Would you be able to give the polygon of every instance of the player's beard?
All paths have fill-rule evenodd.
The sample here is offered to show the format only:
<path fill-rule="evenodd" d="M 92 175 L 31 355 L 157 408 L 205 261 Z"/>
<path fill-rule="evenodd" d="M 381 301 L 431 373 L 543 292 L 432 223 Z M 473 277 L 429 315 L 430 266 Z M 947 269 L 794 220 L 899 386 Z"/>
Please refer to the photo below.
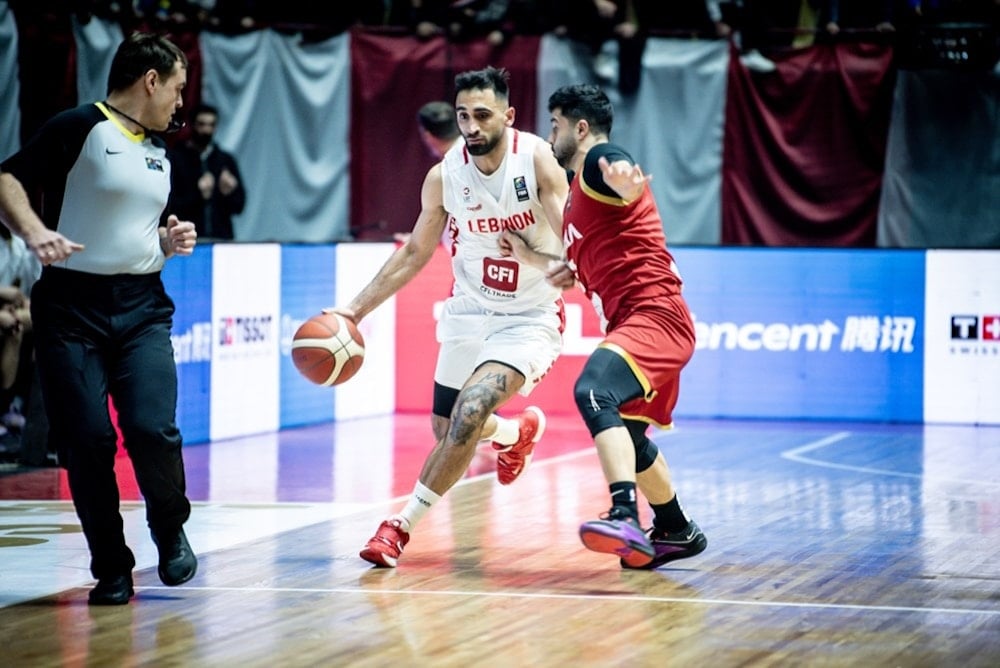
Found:
<path fill-rule="evenodd" d="M 489 154 L 497 145 L 503 136 L 502 132 L 491 138 L 487 138 L 486 143 L 476 144 L 469 144 L 466 138 L 466 146 L 469 153 L 474 156 L 479 156 Z"/>
<path fill-rule="evenodd" d="M 573 159 L 576 154 L 578 148 L 575 141 L 569 140 L 562 140 L 553 144 L 553 153 L 559 165 L 566 169 L 570 169 L 573 163 Z"/>

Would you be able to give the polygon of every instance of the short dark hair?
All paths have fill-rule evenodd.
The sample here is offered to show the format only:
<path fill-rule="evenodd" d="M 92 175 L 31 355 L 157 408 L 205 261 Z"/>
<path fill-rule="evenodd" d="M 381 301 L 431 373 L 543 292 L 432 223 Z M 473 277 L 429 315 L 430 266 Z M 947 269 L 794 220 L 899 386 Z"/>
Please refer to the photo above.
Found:
<path fill-rule="evenodd" d="M 211 105 L 204 103 L 200 103 L 191 114 L 191 118 L 196 119 L 201 114 L 210 114 L 218 118 L 219 114 L 217 108 Z"/>
<path fill-rule="evenodd" d="M 493 90 L 497 98 L 505 101 L 509 100 L 509 83 L 510 73 L 504 68 L 496 68 L 489 66 L 484 69 L 464 72 L 457 75 L 455 79 L 455 94 L 474 89 L 485 90 Z"/>
<path fill-rule="evenodd" d="M 151 69 L 156 70 L 159 75 L 165 78 L 173 73 L 175 64 L 179 61 L 184 69 L 189 65 L 184 53 L 172 42 L 164 36 L 152 33 L 134 32 L 120 44 L 113 58 L 108 79 L 107 93 L 126 89 Z"/>
<path fill-rule="evenodd" d="M 419 110 L 417 116 L 418 122 L 422 128 L 438 139 L 446 140 L 459 137 L 460 132 L 457 124 L 454 106 L 444 101 L 432 101 L 423 105 Z"/>
<path fill-rule="evenodd" d="M 562 115 L 572 121 L 586 120 L 593 130 L 598 133 L 610 136 L 613 122 L 613 107 L 609 98 L 600 87 L 589 84 L 580 84 L 560 87 L 549 97 L 548 108 L 549 112 L 559 109 Z"/>

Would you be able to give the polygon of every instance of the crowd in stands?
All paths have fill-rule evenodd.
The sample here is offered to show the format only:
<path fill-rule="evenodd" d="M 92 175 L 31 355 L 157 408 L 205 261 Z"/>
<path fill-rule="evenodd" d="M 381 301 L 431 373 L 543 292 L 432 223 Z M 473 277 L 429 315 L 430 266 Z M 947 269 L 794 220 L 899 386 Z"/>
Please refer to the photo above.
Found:
<path fill-rule="evenodd" d="M 798 33 L 888 32 L 915 22 L 968 21 L 995 23 L 1000 11 L 1000 0 L 355 0 L 351 2 L 317 2 L 313 0 L 51 0 L 40 4 L 31 0 L 9 0 L 17 13 L 75 14 L 82 22 L 93 16 L 130 23 L 163 24 L 173 29 L 244 31 L 272 27 L 277 29 L 337 33 L 356 25 L 415 34 L 420 37 L 445 36 L 453 40 L 486 39 L 499 44 L 513 35 L 553 33 L 573 36 L 587 42 L 652 35 L 726 38 L 741 30 L 753 33 L 751 40 L 770 40 L 779 45 Z"/>
<path fill-rule="evenodd" d="M 499 47 L 516 35 L 553 34 L 568 37 L 593 53 L 595 74 L 627 95 L 638 87 L 641 59 L 648 36 L 703 39 L 729 39 L 739 48 L 744 62 L 752 71 L 769 72 L 776 68 L 761 52 L 809 45 L 815 42 L 856 40 L 909 42 L 911 34 L 923 25 L 956 22 L 986 24 L 994 36 L 1000 20 L 1000 0 L 357 0 L 350 2 L 316 2 L 312 0 L 53 0 L 41 4 L 30 0 L 9 0 L 19 18 L 34 14 L 53 16 L 72 14 L 82 23 L 94 16 L 120 22 L 126 32 L 147 27 L 172 32 L 211 30 L 226 33 L 239 33 L 266 28 L 301 34 L 304 40 L 322 40 L 354 27 L 427 38 L 442 36 L 453 42 L 483 39 Z"/>

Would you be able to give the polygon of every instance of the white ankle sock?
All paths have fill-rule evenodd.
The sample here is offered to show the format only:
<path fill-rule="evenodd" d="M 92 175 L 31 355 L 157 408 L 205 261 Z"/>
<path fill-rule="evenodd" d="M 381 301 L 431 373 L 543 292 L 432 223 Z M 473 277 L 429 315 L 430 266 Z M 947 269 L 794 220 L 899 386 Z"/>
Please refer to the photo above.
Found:
<path fill-rule="evenodd" d="M 398 515 L 403 521 L 403 527 L 404 531 L 410 532 L 420 520 L 441 497 L 418 481 L 406 505 Z"/>
<path fill-rule="evenodd" d="M 480 440 L 490 440 L 505 445 L 513 445 L 519 440 L 520 432 L 520 425 L 519 420 L 503 418 L 498 415 L 494 415 L 497 424 L 495 432 L 488 436 L 484 434 Z"/>

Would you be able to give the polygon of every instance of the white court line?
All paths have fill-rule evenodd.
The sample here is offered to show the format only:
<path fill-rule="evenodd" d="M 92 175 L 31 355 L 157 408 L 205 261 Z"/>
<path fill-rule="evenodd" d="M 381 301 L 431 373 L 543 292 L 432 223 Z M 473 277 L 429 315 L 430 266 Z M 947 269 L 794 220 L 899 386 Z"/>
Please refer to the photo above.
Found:
<path fill-rule="evenodd" d="M 409 596 L 442 596 L 564 600 L 613 601 L 690 604 L 758 607 L 771 607 L 874 612 L 915 613 L 923 614 L 932 613 L 1000 617 L 1000 610 L 981 610 L 961 608 L 949 608 L 796 602 L 788 601 L 757 601 L 722 599 L 649 596 L 625 594 L 614 595 L 596 594 L 556 594 L 484 591 L 410 590 L 388 589 L 267 587 L 201 587 L 184 585 L 184 591 L 255 593 L 351 594 L 397 594 Z M 136 591 L 153 590 L 167 590 L 177 593 L 177 587 L 155 586 L 136 586 Z"/>
<path fill-rule="evenodd" d="M 852 432 L 839 432 L 829 436 L 780 453 L 781 457 L 788 460 L 820 467 L 841 470 L 863 473 L 907 478 L 919 480 L 924 478 L 923 474 L 908 473 L 885 469 L 836 463 L 810 457 L 801 456 L 804 453 L 813 451 L 844 440 L 852 436 Z M 979 479 L 945 478 L 933 477 L 933 482 L 939 483 L 974 484 L 992 486 L 999 486 L 1000 482 Z"/>
<path fill-rule="evenodd" d="M 192 501 L 193 515 L 184 529 L 199 557 L 269 539 L 279 534 L 312 526 L 336 519 L 355 516 L 407 500 L 410 494 L 393 499 L 360 503 L 340 502 L 312 502 Z M 79 530 L 56 534 L 46 534 L 46 540 L 38 544 L 6 548 L 3 552 L 3 569 L 0 573 L 0 608 L 80 587 L 91 586 L 93 580 L 89 572 L 89 553 Z M 39 526 L 54 525 L 80 527 L 71 500 L 19 500 L 0 500 L 4 522 Z M 125 501 L 120 504 L 126 533 L 136 559 L 135 572 L 155 568 L 158 558 L 145 526 L 144 501 Z M 566 454 L 538 460 L 532 465 L 538 467 L 596 452 L 592 447 Z M 462 479 L 455 486 L 491 480 L 496 476 L 492 471 L 481 475 Z M 244 512 L 256 513 L 254 521 L 245 521 Z M 12 511 L 19 506 L 27 508 L 23 515 Z"/>

